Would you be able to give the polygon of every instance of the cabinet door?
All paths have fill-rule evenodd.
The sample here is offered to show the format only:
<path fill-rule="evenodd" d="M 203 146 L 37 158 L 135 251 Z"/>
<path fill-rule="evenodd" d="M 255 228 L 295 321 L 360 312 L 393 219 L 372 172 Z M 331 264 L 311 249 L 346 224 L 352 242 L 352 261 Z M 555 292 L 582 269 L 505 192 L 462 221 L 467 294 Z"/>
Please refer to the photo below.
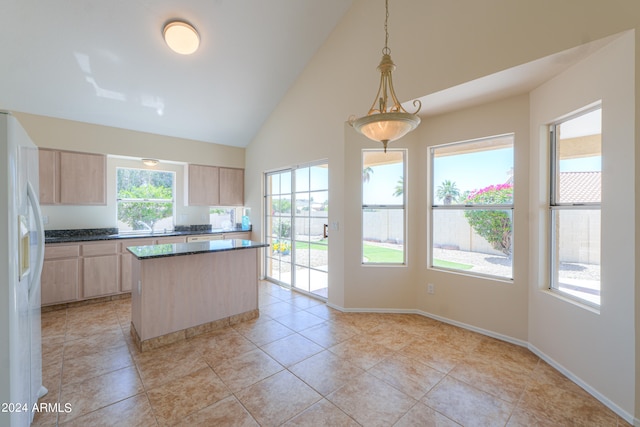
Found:
<path fill-rule="evenodd" d="M 166 237 L 158 238 L 157 240 L 157 244 L 172 244 L 185 243 L 186 241 L 186 237 L 182 236 L 169 236 L 171 237 Z"/>
<path fill-rule="evenodd" d="M 93 154 L 68 152 L 60 152 L 60 204 L 83 205 L 106 205 L 106 156 Z"/>
<path fill-rule="evenodd" d="M 117 293 L 119 289 L 118 259 L 118 255 L 104 255 L 106 256 L 87 257 L 83 259 L 83 286 L 84 292 L 83 297 L 88 298 Z"/>
<path fill-rule="evenodd" d="M 58 189 L 57 187 L 59 183 L 57 176 L 58 171 L 57 152 L 52 150 L 43 149 L 39 149 L 39 188 L 40 204 L 55 204 L 58 193 Z"/>
<path fill-rule="evenodd" d="M 214 166 L 188 165 L 188 205 L 214 206 L 219 205 L 219 168 Z"/>
<path fill-rule="evenodd" d="M 44 261 L 41 279 L 41 305 L 53 304 L 77 300 L 78 296 L 79 263 L 77 258 L 72 259 L 52 260 Z"/>
<path fill-rule="evenodd" d="M 220 188 L 219 190 L 220 206 L 244 206 L 244 169 L 224 168 L 219 168 L 219 176 Z"/>

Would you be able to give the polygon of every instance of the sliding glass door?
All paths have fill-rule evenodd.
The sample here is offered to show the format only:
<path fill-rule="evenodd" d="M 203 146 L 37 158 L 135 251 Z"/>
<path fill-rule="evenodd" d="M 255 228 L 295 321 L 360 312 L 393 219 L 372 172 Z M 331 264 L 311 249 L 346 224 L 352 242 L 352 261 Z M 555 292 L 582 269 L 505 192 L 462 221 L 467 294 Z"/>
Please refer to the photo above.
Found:
<path fill-rule="evenodd" d="M 326 298 L 328 285 L 328 164 L 323 162 L 267 173 L 265 181 L 265 241 L 270 244 L 270 249 L 265 252 L 266 275 L 269 280 Z"/>

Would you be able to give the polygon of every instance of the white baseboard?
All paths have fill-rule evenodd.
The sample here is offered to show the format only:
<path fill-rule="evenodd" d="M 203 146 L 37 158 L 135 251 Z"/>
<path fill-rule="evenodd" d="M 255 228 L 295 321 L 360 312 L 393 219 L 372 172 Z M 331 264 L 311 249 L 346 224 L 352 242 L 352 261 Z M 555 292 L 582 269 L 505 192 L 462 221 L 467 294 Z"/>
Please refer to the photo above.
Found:
<path fill-rule="evenodd" d="M 358 308 L 351 308 L 347 309 L 327 302 L 327 306 L 343 312 L 356 313 L 384 313 L 407 314 L 417 314 L 452 325 L 520 346 L 527 348 L 539 357 L 586 391 L 603 404 L 629 423 L 635 426 L 640 426 L 640 420 L 621 408 L 613 402 L 583 381 L 578 377 L 544 353 L 528 342 L 481 328 L 419 310 L 401 309 L 380 309 Z"/>

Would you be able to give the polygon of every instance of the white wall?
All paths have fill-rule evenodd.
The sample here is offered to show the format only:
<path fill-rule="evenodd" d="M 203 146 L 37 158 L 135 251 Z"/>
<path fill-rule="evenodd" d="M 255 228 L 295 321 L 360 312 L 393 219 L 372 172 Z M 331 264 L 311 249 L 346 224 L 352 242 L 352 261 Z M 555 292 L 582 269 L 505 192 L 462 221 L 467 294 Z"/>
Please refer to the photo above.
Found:
<path fill-rule="evenodd" d="M 530 243 L 529 342 L 534 349 L 567 371 L 593 392 L 628 414 L 633 414 L 635 385 L 634 331 L 635 241 L 630 236 L 635 236 L 635 177 L 634 150 L 635 134 L 635 103 L 634 94 L 635 34 L 629 32 L 582 62 L 531 92 L 531 226 Z M 546 270 L 548 231 L 547 216 L 548 184 L 548 139 L 544 130 L 548 123 L 602 99 L 602 167 L 601 256 L 601 309 L 597 311 L 571 302 L 549 291 Z"/>

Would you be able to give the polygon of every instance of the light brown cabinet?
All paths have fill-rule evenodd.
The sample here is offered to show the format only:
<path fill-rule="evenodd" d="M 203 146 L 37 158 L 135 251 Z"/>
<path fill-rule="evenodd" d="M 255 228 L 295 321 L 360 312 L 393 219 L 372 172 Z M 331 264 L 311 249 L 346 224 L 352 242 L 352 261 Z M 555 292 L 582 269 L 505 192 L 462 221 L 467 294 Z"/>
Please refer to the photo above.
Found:
<path fill-rule="evenodd" d="M 244 169 L 199 165 L 192 165 L 188 165 L 187 182 L 188 205 L 197 206 L 244 206 Z"/>
<path fill-rule="evenodd" d="M 119 292 L 119 260 L 117 250 L 117 243 L 113 242 L 107 243 L 82 244 L 83 276 L 83 298 L 91 298 L 99 296 L 114 294 Z"/>
<path fill-rule="evenodd" d="M 219 205 L 219 168 L 214 166 L 192 165 L 188 165 L 187 187 L 188 195 L 188 204 L 192 206 L 215 206 Z"/>
<path fill-rule="evenodd" d="M 242 169 L 219 167 L 219 198 L 221 206 L 244 206 L 244 170 Z"/>
<path fill-rule="evenodd" d="M 39 190 L 40 204 L 53 204 L 59 199 L 58 178 L 57 179 L 59 165 L 57 159 L 57 152 L 52 150 L 39 149 Z"/>
<path fill-rule="evenodd" d="M 79 277 L 80 273 L 79 252 L 79 245 L 61 245 L 51 246 L 47 245 L 45 249 L 45 254 L 41 279 L 41 301 L 42 305 L 54 304 L 74 301 L 79 299 Z"/>
<path fill-rule="evenodd" d="M 106 159 L 104 155 L 43 149 L 39 149 L 40 199 L 41 204 L 90 205 L 106 205 Z"/>

